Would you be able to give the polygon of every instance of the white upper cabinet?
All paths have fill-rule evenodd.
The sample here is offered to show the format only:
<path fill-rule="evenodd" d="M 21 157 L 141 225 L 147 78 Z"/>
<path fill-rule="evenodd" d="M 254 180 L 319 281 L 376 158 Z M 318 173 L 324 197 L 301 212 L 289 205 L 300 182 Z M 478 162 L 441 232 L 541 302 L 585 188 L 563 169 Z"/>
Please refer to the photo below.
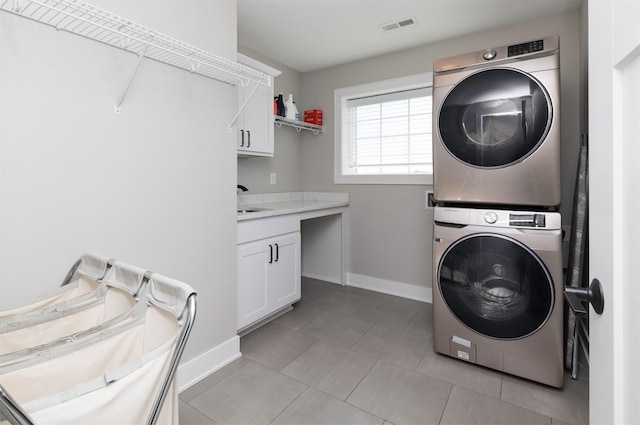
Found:
<path fill-rule="evenodd" d="M 241 108 L 245 105 L 237 119 L 237 151 L 239 156 L 274 156 L 274 78 L 281 73 L 277 70 L 241 54 L 237 54 L 237 61 L 242 64 L 248 66 L 268 75 L 270 79 L 270 85 L 257 85 L 253 83 L 246 85 L 238 84 L 238 107 Z"/>

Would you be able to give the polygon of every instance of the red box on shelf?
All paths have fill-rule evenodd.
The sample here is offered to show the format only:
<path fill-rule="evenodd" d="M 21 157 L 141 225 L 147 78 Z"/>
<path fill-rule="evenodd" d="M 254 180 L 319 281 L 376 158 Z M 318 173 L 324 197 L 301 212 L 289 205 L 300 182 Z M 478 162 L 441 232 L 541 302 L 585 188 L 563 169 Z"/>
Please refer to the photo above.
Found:
<path fill-rule="evenodd" d="M 323 122 L 322 114 L 322 110 L 316 109 L 312 109 L 314 110 L 310 110 L 304 111 L 304 122 L 317 125 L 322 126 Z"/>

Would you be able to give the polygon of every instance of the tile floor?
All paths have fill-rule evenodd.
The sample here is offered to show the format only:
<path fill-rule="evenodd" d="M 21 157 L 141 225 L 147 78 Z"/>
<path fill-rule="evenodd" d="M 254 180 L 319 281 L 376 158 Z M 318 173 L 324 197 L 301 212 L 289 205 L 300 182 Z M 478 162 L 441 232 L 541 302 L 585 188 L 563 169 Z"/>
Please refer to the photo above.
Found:
<path fill-rule="evenodd" d="M 559 390 L 433 353 L 432 344 L 432 305 L 378 293 L 303 278 L 302 299 L 292 311 L 241 339 L 241 349 L 243 356 L 180 394 L 180 425 L 237 424 L 588 424 L 588 377 L 582 376 L 577 382 L 567 375 L 564 390 Z"/>

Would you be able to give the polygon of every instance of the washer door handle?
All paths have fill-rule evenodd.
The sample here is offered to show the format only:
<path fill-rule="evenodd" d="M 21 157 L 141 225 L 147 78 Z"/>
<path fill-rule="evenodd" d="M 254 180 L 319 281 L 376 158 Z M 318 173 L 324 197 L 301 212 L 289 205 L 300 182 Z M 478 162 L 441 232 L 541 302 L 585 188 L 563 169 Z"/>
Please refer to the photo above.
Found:
<path fill-rule="evenodd" d="M 600 283 L 598 279 L 593 279 L 589 287 L 588 288 L 566 287 L 564 293 L 565 299 L 574 313 L 579 316 L 586 316 L 588 312 L 582 303 L 585 302 L 589 302 L 592 306 L 597 314 L 602 314 L 604 307 L 604 294 Z"/>

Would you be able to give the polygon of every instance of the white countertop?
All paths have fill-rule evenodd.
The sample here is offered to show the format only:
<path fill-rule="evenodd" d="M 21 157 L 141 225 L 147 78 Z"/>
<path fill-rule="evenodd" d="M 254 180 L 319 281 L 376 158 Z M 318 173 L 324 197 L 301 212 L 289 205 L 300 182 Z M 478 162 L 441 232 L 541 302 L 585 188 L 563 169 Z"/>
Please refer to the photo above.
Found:
<path fill-rule="evenodd" d="M 238 194 L 238 210 L 243 209 L 260 209 L 260 211 L 239 213 L 237 217 L 238 221 L 282 215 L 286 214 L 301 213 L 310 211 L 349 206 L 349 193 L 313 192 L 288 192 L 286 193 L 246 194 Z"/>

